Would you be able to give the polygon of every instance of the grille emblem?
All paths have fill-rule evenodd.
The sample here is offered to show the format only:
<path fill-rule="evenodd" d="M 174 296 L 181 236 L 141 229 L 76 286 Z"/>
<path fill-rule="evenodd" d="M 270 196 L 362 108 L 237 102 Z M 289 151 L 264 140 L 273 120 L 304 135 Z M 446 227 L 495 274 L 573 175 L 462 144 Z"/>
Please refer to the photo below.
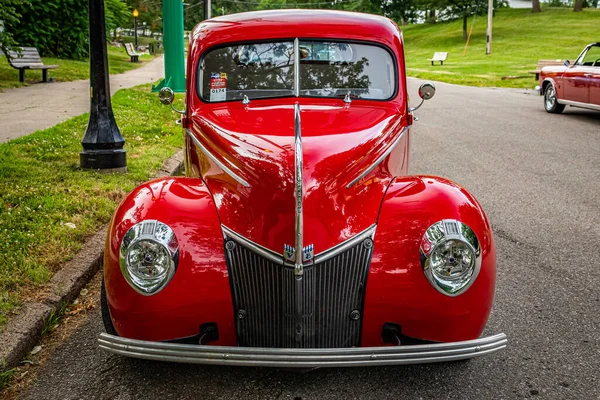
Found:
<path fill-rule="evenodd" d="M 284 246 L 284 257 L 286 261 L 288 261 L 293 262 L 295 259 L 295 251 L 294 247 L 286 244 Z"/>
<path fill-rule="evenodd" d="M 307 262 L 313 259 L 314 255 L 314 246 L 312 243 L 311 245 L 305 246 L 303 249 L 303 262 Z"/>
<path fill-rule="evenodd" d="M 311 261 L 314 257 L 314 244 L 303 247 L 303 262 L 307 262 Z M 284 247 L 284 257 L 286 261 L 293 262 L 295 261 L 295 250 L 293 246 L 285 244 Z"/>

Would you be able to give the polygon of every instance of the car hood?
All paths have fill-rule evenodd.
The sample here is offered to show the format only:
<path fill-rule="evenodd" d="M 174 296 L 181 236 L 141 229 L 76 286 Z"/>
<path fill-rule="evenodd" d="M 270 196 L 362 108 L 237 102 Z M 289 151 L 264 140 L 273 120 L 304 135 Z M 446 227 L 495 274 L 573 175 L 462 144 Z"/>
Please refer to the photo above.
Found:
<path fill-rule="evenodd" d="M 560 65 L 556 66 L 547 66 L 543 67 L 541 71 L 544 73 L 561 73 L 565 72 L 568 68 L 564 66 Z"/>
<path fill-rule="evenodd" d="M 278 254 L 282 254 L 285 244 L 294 246 L 295 234 L 295 198 L 294 103 L 300 103 L 303 173 L 303 217 L 304 245 L 314 245 L 314 253 L 318 254 L 365 230 L 375 223 L 383 196 L 394 172 L 383 162 L 363 179 L 348 188 L 349 184 L 383 155 L 400 136 L 406 123 L 405 114 L 388 103 L 377 104 L 355 101 L 349 106 L 340 100 L 317 104 L 298 99 L 277 106 L 254 104 L 245 106 L 238 102 L 212 106 L 190 116 L 189 132 L 214 159 L 208 159 L 198 146 L 192 146 L 191 157 L 198 157 L 200 171 L 212 194 L 222 224 L 240 235 Z M 216 162 L 230 170 L 228 174 Z M 401 154 L 403 162 L 407 162 L 405 154 Z M 236 181 L 231 174 L 241 178 Z"/>

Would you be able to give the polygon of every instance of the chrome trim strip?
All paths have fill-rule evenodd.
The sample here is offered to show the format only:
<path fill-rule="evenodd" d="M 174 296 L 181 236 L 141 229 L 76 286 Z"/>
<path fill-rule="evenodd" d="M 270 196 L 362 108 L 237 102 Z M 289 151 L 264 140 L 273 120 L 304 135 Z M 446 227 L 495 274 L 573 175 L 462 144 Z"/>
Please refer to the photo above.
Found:
<path fill-rule="evenodd" d="M 377 225 L 373 225 L 364 231 L 345 241 L 335 246 L 330 249 L 318 254 L 314 258 L 314 264 L 320 263 L 334 257 L 350 248 L 369 237 L 373 239 Z"/>
<path fill-rule="evenodd" d="M 399 136 L 389 148 L 370 166 L 347 185 L 346 188 L 350 188 L 351 187 L 363 178 L 368 174 L 382 162 L 392 151 L 398 144 L 410 127 L 408 124 L 402 131 Z"/>
<path fill-rule="evenodd" d="M 301 132 L 300 107 L 297 103 L 294 106 L 294 119 L 295 141 L 294 145 L 295 165 L 294 177 L 295 199 L 295 265 L 294 272 L 297 277 L 301 277 L 303 273 L 303 212 L 302 208 L 303 198 L 303 156 Z"/>
<path fill-rule="evenodd" d="M 576 102 L 577 101 L 562 100 L 557 98 L 557 102 L 560 104 L 576 107 L 600 111 L 600 105 L 597 105 L 588 103 Z"/>
<path fill-rule="evenodd" d="M 299 40 L 297 37 L 294 41 L 294 93 L 295 97 L 300 97 L 300 55 Z"/>
<path fill-rule="evenodd" d="M 190 129 L 186 129 L 186 132 L 194 142 L 206 156 L 219 166 L 223 171 L 229 175 L 244 187 L 250 187 L 249 183 L 242 178 L 231 170 L 230 168 L 225 165 L 214 156 L 195 136 Z"/>
<path fill-rule="evenodd" d="M 410 364 L 442 362 L 461 360 L 497 352 L 507 346 L 507 336 L 503 333 L 468 341 L 402 346 L 396 346 L 312 349 L 211 346 L 165 343 L 129 339 L 102 333 L 98 337 L 99 347 L 113 353 L 141 359 L 187 363 L 221 365 L 309 368 L 316 367 L 341 367 Z"/>
<path fill-rule="evenodd" d="M 223 225 L 221 225 L 222 230 L 225 237 L 231 239 L 255 252 L 261 256 L 266 258 L 277 264 L 283 264 L 283 256 L 272 251 L 260 245 L 249 240 L 238 234 L 232 230 Z"/>
<path fill-rule="evenodd" d="M 275 252 L 260 245 L 242 236 L 224 225 L 221 226 L 225 238 L 229 238 L 246 247 L 264 257 L 278 264 L 281 264 L 288 267 L 295 267 L 295 264 L 286 262 L 283 255 Z M 376 229 L 376 223 L 365 230 L 337 245 L 314 256 L 312 263 L 317 264 L 330 259 L 345 251 L 369 237 L 373 240 Z"/>

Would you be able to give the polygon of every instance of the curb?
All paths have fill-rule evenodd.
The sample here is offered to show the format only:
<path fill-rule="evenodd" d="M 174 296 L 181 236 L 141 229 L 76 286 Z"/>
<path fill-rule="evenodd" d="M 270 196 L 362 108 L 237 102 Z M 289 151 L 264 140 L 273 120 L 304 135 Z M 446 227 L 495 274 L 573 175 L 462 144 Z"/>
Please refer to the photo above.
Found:
<path fill-rule="evenodd" d="M 10 319 L 4 330 L 0 334 L 0 372 L 20 365 L 20 363 L 40 340 L 45 320 L 63 304 L 70 303 L 76 299 L 80 292 L 96 273 L 102 263 L 104 245 L 108 226 L 104 226 L 85 242 L 80 251 L 57 272 L 53 276 L 45 287 L 50 293 L 43 301 L 25 303 L 16 317 Z M 183 168 L 183 151 L 181 148 L 177 153 L 165 161 L 163 165 L 153 178 L 163 177 L 178 174 Z"/>

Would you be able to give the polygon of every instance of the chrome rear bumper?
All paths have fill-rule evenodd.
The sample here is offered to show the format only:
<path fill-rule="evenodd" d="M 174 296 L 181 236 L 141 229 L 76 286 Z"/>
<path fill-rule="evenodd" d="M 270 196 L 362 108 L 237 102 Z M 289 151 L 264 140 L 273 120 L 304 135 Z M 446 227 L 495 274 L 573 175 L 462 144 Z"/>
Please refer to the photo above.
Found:
<path fill-rule="evenodd" d="M 493 353 L 506 347 L 507 339 L 504 333 L 468 341 L 404 346 L 310 349 L 238 347 L 192 345 L 145 341 L 123 338 L 101 332 L 98 341 L 100 347 L 116 354 L 143 359 L 174 362 L 203 364 L 297 368 L 367 366 L 429 363 L 461 360 Z"/>

